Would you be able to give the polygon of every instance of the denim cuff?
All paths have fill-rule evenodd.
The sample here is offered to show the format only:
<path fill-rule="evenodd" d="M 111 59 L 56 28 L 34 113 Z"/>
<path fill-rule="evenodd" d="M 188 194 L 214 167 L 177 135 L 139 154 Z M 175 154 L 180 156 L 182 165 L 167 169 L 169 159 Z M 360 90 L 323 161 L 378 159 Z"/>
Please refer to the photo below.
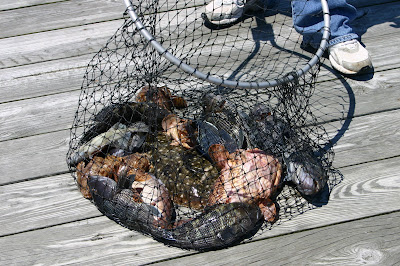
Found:
<path fill-rule="evenodd" d="M 354 33 L 350 33 L 345 35 L 344 35 L 336 37 L 337 38 L 330 39 L 328 43 L 328 47 L 340 43 L 355 39 L 357 39 L 360 37 L 356 34 Z"/>

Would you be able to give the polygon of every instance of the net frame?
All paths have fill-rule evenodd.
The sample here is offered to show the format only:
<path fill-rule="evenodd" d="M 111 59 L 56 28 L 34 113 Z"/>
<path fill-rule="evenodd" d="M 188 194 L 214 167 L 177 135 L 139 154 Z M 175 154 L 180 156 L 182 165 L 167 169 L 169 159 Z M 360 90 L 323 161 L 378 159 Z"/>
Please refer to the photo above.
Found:
<path fill-rule="evenodd" d="M 283 83 L 295 80 L 296 78 L 305 74 L 315 65 L 319 62 L 327 47 L 330 34 L 330 16 L 328 4 L 326 0 L 321 0 L 324 23 L 322 39 L 318 48 L 314 55 L 305 66 L 297 70 L 295 75 L 291 74 L 276 79 L 259 82 L 253 82 L 251 81 L 247 82 L 222 79 L 218 77 L 203 73 L 203 72 L 185 63 L 180 59 L 176 57 L 160 44 L 153 35 L 149 32 L 141 21 L 131 1 L 132 0 L 124 0 L 128 13 L 139 32 L 154 48 L 158 52 L 165 58 L 185 72 L 198 78 L 216 85 L 223 86 L 230 88 L 248 89 L 255 88 L 268 88 L 277 86 Z"/>

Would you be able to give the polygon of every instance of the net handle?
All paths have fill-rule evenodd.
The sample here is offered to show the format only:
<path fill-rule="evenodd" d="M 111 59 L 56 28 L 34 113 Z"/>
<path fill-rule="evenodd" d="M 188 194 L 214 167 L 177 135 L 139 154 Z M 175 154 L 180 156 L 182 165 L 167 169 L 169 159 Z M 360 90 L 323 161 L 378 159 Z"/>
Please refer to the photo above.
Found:
<path fill-rule="evenodd" d="M 146 40 L 150 42 L 153 47 L 165 58 L 172 63 L 177 66 L 182 70 L 202 80 L 221 86 L 232 88 L 248 89 L 255 88 L 267 88 L 276 86 L 289 81 L 293 81 L 296 77 L 302 76 L 310 70 L 319 60 L 322 56 L 327 46 L 330 33 L 329 31 L 330 27 L 330 19 L 329 8 L 326 0 L 321 0 L 324 21 L 323 34 L 321 42 L 319 47 L 315 54 L 304 67 L 298 70 L 295 75 L 290 74 L 284 77 L 272 80 L 268 80 L 260 82 L 246 82 L 227 80 L 208 74 L 206 74 L 186 64 L 166 50 L 146 28 L 140 20 L 130 0 L 124 0 L 126 6 L 129 14 L 137 29 Z"/>

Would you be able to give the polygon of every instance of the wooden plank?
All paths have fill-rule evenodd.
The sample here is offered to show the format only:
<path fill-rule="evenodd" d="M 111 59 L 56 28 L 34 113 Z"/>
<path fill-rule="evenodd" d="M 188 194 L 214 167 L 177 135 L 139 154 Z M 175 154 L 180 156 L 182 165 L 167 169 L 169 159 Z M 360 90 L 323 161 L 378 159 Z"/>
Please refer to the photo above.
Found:
<path fill-rule="evenodd" d="M 20 8 L 33 6 L 46 4 L 62 2 L 71 1 L 69 0 L 22 0 L 16 1 L 0 0 L 0 11 L 4 10 Z M 374 5 L 385 3 L 394 2 L 393 0 L 349 0 L 348 2 L 356 7 L 360 7 Z"/>
<path fill-rule="evenodd" d="M 77 57 L 77 62 L 72 58 L 51 61 L 37 64 L 21 66 L 16 68 L 8 68 L 0 70 L 0 77 L 5 80 L 0 82 L 3 88 L 4 96 L 2 97 L 3 101 L 16 100 L 27 97 L 36 97 L 45 94 L 45 95 L 57 92 L 70 91 L 73 83 L 77 89 L 81 82 L 82 75 L 79 74 L 81 70 L 70 69 L 74 67 L 81 68 L 83 74 L 84 68 L 92 55 L 86 55 L 81 57 Z M 385 38 L 378 41 L 370 41 L 374 44 L 367 46 L 372 55 L 379 54 L 377 57 L 372 56 L 376 70 L 382 70 L 382 68 L 392 68 L 399 65 L 398 60 L 391 55 L 398 52 L 390 49 L 382 49 L 387 47 L 387 42 Z M 331 79 L 331 75 L 328 71 L 327 75 L 322 72 L 318 80 Z M 39 83 L 36 88 L 38 92 L 32 90 L 32 86 L 38 81 Z M 35 77 L 26 77 L 22 79 L 17 79 L 25 76 L 23 75 L 31 75 Z M 62 68 L 63 63 L 68 65 Z M 46 72 L 42 75 L 40 75 L 41 71 Z M 378 53 L 378 51 L 385 51 L 382 53 Z M 56 72 L 61 69 L 63 72 Z M 13 78 L 16 80 L 9 80 Z"/>
<path fill-rule="evenodd" d="M 336 136 L 337 132 L 342 126 L 340 122 L 333 122 L 327 126 L 331 133 L 330 137 L 339 141 L 335 148 L 336 156 L 334 162 L 335 167 L 342 167 L 348 165 L 358 164 L 400 155 L 397 143 L 399 136 L 398 126 L 400 118 L 400 110 L 395 110 L 371 115 L 358 117 L 353 119 L 343 137 Z M 68 149 L 69 137 L 69 130 L 63 130 L 50 133 L 37 135 L 8 141 L 3 141 L 0 150 L 0 154 L 8 154 L 0 159 L 0 167 L 1 171 L 0 180 L 0 184 L 3 184 L 41 176 L 52 175 L 64 172 L 68 170 L 65 160 Z"/>
<path fill-rule="evenodd" d="M 363 264 L 386 265 L 392 265 L 397 264 L 400 256 L 400 212 L 395 212 L 390 214 L 332 226 L 312 230 L 251 243 L 234 247 L 229 249 L 203 254 L 195 254 L 154 264 L 157 265 L 227 265 L 231 264 L 238 265 L 250 264 L 263 265 L 279 265 L 283 264 L 306 265 L 356 265 Z"/>
<path fill-rule="evenodd" d="M 94 0 L 79 0 L 57 1 L 48 1 L 42 0 L 43 4 L 38 2 L 29 4 L 28 3 L 10 4 L 0 3 L 0 10 L 6 10 L 1 13 L 0 20 L 0 25 L 7 25 L 0 34 L 0 38 L 4 38 L 21 35 L 59 29 L 107 21 L 121 19 L 126 8 L 124 1 L 104 1 L 100 3 Z M 159 1 L 159 11 L 164 12 L 170 12 L 173 10 L 189 8 L 204 5 L 205 0 L 193 0 L 186 3 L 181 1 L 169 0 L 169 1 Z M 146 1 L 141 1 L 143 6 L 143 10 L 146 10 Z M 138 1 L 131 1 L 138 6 Z M 20 25 L 25 25 L 25 27 L 17 27 Z M 15 6 L 10 10 L 6 9 Z"/>
<path fill-rule="evenodd" d="M 34 34 L 27 36 L 21 36 L 10 38 L 0 40 L 0 48 L 3 52 L 0 56 L 0 68 L 2 68 L 56 59 L 85 54 L 96 51 L 104 45 L 107 37 L 111 36 L 114 32 L 122 23 L 121 20 L 113 21 L 88 25 Z M 368 17 L 368 22 L 373 23 L 374 19 L 382 23 L 375 26 L 373 31 L 369 30 L 366 35 L 370 33 L 374 36 L 379 36 L 383 34 L 390 34 L 397 31 L 393 27 L 389 27 L 382 21 L 388 21 L 393 19 L 396 15 L 386 10 L 396 10 L 400 3 L 393 3 L 385 5 L 379 6 L 379 12 L 372 12 Z M 376 24 L 364 24 L 370 26 Z M 386 29 L 383 32 L 382 28 Z"/>
<path fill-rule="evenodd" d="M 94 53 L 91 53 L 80 56 L 74 57 L 70 57 L 31 64 L 24 65 L 10 68 L 6 68 L 0 69 L 0 81 L 4 86 L 9 82 L 21 80 L 25 78 L 34 77 L 34 76 L 41 77 L 41 75 L 52 74 L 56 75 L 58 71 L 59 72 L 63 72 L 69 70 L 83 69 L 81 80 L 83 77 L 84 69 L 88 64 L 95 54 Z M 16 97 L 14 100 L 24 98 L 22 97 Z M 47 79 L 44 77 L 40 79 Z M 12 98 L 9 100 L 13 100 Z M 62 76 L 62 74 L 59 75 Z"/>
<path fill-rule="evenodd" d="M 4 49 L 0 57 L 0 68 L 12 67 L 17 66 L 76 56 L 96 53 L 100 48 L 104 46 L 106 42 L 122 24 L 122 21 L 112 21 L 99 24 L 94 24 L 60 30 L 39 33 L 3 39 L 0 40 L 0 47 Z"/>
<path fill-rule="evenodd" d="M 0 2 L 0 11 L 10 9 L 12 10 L 3 11 L 0 17 L 0 25 L 8 25 L 0 32 L 0 38 L 15 36 L 32 33 L 83 25 L 111 20 L 120 19 L 125 9 L 124 1 L 105 1 L 100 4 L 94 0 L 44 1 L 46 0 L 36 1 L 33 0 L 29 1 L 17 1 L 13 3 L 9 1 L 5 3 Z M 188 8 L 197 5 L 202 5 L 206 2 L 197 0 L 198 1 L 191 1 L 184 5 L 184 3 L 171 1 L 167 4 L 160 2 L 160 9 L 164 11 L 171 10 L 177 8 Z M 374 4 L 357 0 L 354 4 L 359 7 Z M 26 27 L 17 27 L 22 24 Z"/>
<path fill-rule="evenodd" d="M 53 179 L 49 178 L 4 186 L 1 196 L 4 201 L 4 213 L 9 213 L 3 221 L 11 224 L 1 229 L 3 234 L 7 232 L 18 232 L 22 229 L 29 230 L 39 227 L 44 229 L 36 230 L 0 237 L 0 244 L 2 251 L 0 257 L 3 261 L 8 263 L 31 264 L 31 259 L 44 264 L 65 263 L 95 263 L 102 259 L 111 264 L 116 263 L 141 264 L 195 253 L 167 247 L 135 232 L 127 230 L 104 217 L 95 218 L 57 225 L 58 221 L 68 222 L 80 215 L 83 219 L 92 214 L 88 201 L 76 199 L 73 192 L 62 193 L 74 189 L 75 185 L 60 176 Z M 399 210 L 400 190 L 400 175 L 397 174 L 400 169 L 400 157 L 340 169 L 345 177 L 342 183 L 333 190 L 328 204 L 320 208 L 308 211 L 290 220 L 276 226 L 257 237 L 257 241 L 218 252 L 233 252 L 251 245 L 255 246 L 258 255 L 262 246 L 267 252 L 270 241 L 281 241 L 276 236 L 283 235 L 314 228 L 324 227 L 316 231 L 302 232 L 311 235 L 320 230 L 324 231 L 338 226 L 327 226 L 351 221 Z M 33 224 L 15 219 L 21 215 Z M 283 236 L 281 243 L 290 243 L 288 236 Z M 384 230 L 392 228 L 385 225 L 378 230 Z M 54 199 L 54 209 L 49 203 L 50 199 Z M 64 200 L 55 198 L 63 193 Z M 29 198 L 33 199 L 35 203 L 29 203 Z M 354 222 L 355 229 L 360 222 Z M 323 239 L 316 236 L 313 240 Z M 32 194 L 28 199 L 26 193 Z M 383 235 L 389 236 L 386 230 Z M 40 188 L 41 180 L 44 187 Z M 53 217 L 53 221 L 47 217 Z M 349 229 L 354 227 L 347 225 Z M 341 230 L 331 229 L 337 232 Z M 29 190 L 31 184 L 33 189 Z"/>
<path fill-rule="evenodd" d="M 5 103 L 14 101 L 18 101 L 40 97 L 44 97 L 44 101 L 50 95 L 54 95 L 53 99 L 55 99 L 68 96 L 75 100 L 77 106 L 78 98 L 72 98 L 70 94 L 65 94 L 66 92 L 79 91 L 82 84 L 85 71 L 85 67 L 81 67 L 79 68 L 69 68 L 57 71 L 44 72 L 36 75 L 32 75 L 20 78 L 10 80 L 0 81 L 0 87 L 3 88 L 0 103 Z M 73 109 L 66 110 L 66 112 L 72 113 Z M 52 112 L 57 112 L 53 108 Z"/>
<path fill-rule="evenodd" d="M 69 138 L 69 130 L 64 130 L 55 132 L 2 142 L 0 150 L 12 156 L 8 157 L 3 156 L 0 160 L 0 166 L 1 180 L 0 184 L 19 181 L 35 177 L 64 173 L 68 170 L 66 162 L 66 155 L 68 150 Z"/>
<path fill-rule="evenodd" d="M 3 131 L 0 135 L 0 141 L 23 137 L 70 128 L 72 124 L 77 107 L 84 68 L 72 69 L 61 70 L 61 71 L 45 73 L 41 75 L 34 75 L 9 81 L 0 81 L 0 85 L 4 83 L 5 99 L 15 99 L 13 92 L 21 91 L 21 96 L 25 95 L 35 98 L 0 104 L 0 121 L 3 121 Z M 331 80 L 334 75 L 330 73 L 331 79 L 317 84 L 315 92 L 311 99 L 311 105 L 320 122 L 335 120 L 342 120 L 346 118 L 355 98 L 357 102 L 357 108 L 349 115 L 354 116 L 364 115 L 373 112 L 395 109 L 400 107 L 400 92 L 396 86 L 399 81 L 398 69 L 393 69 L 388 71 L 376 73 L 373 79 L 366 81 L 360 81 L 349 79 L 341 79 Z M 323 79 L 327 79 L 328 74 L 324 74 Z M 40 97 L 45 93 L 50 95 Z"/>
<path fill-rule="evenodd" d="M 22 8 L 30 6 L 47 4 L 50 3 L 67 1 L 69 0 L 22 0 L 16 1 L 0 0 L 0 11 L 12 9 Z"/>
<path fill-rule="evenodd" d="M 2 96 L 0 101 L 3 102 L 18 100 L 61 92 L 60 93 L 74 89 L 78 89 L 81 85 L 86 66 L 94 55 L 94 53 L 76 57 L 50 61 L 10 68 L 0 69 L 0 85 L 2 88 Z M 372 56 L 376 73 L 373 79 L 365 83 L 361 82 L 354 82 L 358 88 L 362 84 L 370 84 L 367 86 L 373 86 L 386 89 L 394 85 L 391 82 L 397 80 L 395 75 L 389 74 L 389 76 L 385 81 L 384 74 L 377 73 L 380 71 L 400 66 L 400 62 L 397 57 L 393 57 L 392 54 L 400 53 L 400 48 L 395 48 L 399 46 L 391 46 L 388 50 L 387 43 L 387 39 L 382 38 L 378 39 L 368 40 L 365 41 Z M 318 79 L 318 81 L 330 80 L 337 77 L 330 72 L 333 71 L 330 67 L 323 67 Z M 349 83 L 353 79 L 347 79 Z M 325 64 L 329 64 L 327 59 Z"/>
<path fill-rule="evenodd" d="M 102 263 L 123 265 L 128 264 L 138 265 L 160 259 L 173 257 L 184 254 L 190 254 L 190 252 L 185 251 L 175 248 L 168 248 L 148 237 L 144 237 L 136 232 L 130 231 L 120 226 L 104 217 L 81 221 L 20 234 L 0 238 L 1 247 L 0 262 L 7 265 L 14 264 L 22 265 L 27 264 L 40 264 L 44 265 L 65 264 L 102 264 Z M 29 247 L 25 247 L 28 241 L 30 243 Z"/>
<path fill-rule="evenodd" d="M 24 101 L 25 105 L 21 101 L 6 103 L 0 105 L 2 110 L 4 111 L 0 116 L 0 120 L 4 121 L 3 130 L 0 134 L 0 139 L 3 140 L 23 137 L 55 131 L 64 130 L 70 128 L 74 119 L 75 113 L 78 106 L 78 102 L 80 91 L 76 91 L 80 87 L 71 87 L 72 91 L 58 94 L 34 98 Z"/>
<path fill-rule="evenodd" d="M 94 54 L 89 54 L 81 56 L 69 58 L 10 68 L 0 69 L 0 84 L 2 90 L 0 102 L 5 102 L 19 100 L 28 98 L 74 90 L 78 90 L 82 82 L 86 66 Z M 400 65 L 400 61 L 391 55 L 400 51 L 395 51 L 396 48 L 387 49 L 387 39 L 374 40 L 376 41 L 367 42 L 368 48 L 372 55 L 375 68 L 375 74 L 373 79 L 365 82 L 359 82 L 347 78 L 347 83 L 353 84 L 357 88 L 357 92 L 361 91 L 364 85 L 375 91 L 373 87 L 387 90 L 393 87 L 397 80 L 397 76 L 392 74 L 394 70 L 387 72 L 387 74 L 379 73 L 379 71 L 392 68 Z M 330 80 L 339 76 L 331 73 L 332 68 L 325 66 L 319 76 L 318 81 Z M 378 104 L 370 107 L 375 108 Z M 391 100 L 396 98 L 388 97 Z M 390 76 L 385 78 L 386 74 Z"/>
<path fill-rule="evenodd" d="M 2 30 L 0 34 L 0 38 L 4 38 L 14 36 L 65 28 L 81 25 L 89 24 L 102 21 L 121 19 L 125 10 L 125 6 L 123 1 L 103 1 L 100 3 L 94 0 L 72 0 L 65 1 L 6 11 L 1 12 L 0 20 L 0 24 L 3 25 Z M 20 27 L 17 25 L 24 25 L 24 27 Z"/>
<path fill-rule="evenodd" d="M 1 209 L 0 220 L 2 227 L 0 230 L 0 236 L 18 233 L 19 232 L 31 230 L 42 227 L 46 227 L 94 217 L 101 215 L 95 206 L 83 198 L 77 187 L 70 173 L 21 182 L 4 186 L 0 186 L 0 197 L 3 203 Z"/>

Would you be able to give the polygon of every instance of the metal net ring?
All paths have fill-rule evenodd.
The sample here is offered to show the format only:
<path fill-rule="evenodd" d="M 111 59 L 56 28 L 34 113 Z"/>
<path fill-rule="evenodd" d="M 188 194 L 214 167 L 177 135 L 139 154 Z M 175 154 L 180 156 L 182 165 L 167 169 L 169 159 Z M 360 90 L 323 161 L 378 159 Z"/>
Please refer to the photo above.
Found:
<path fill-rule="evenodd" d="M 257 82 L 249 81 L 238 81 L 223 79 L 217 76 L 205 73 L 185 63 L 179 58 L 173 55 L 173 53 L 169 52 L 145 26 L 136 12 L 131 0 L 124 0 L 128 13 L 139 32 L 154 48 L 158 52 L 165 58 L 185 72 L 198 78 L 216 85 L 231 88 L 249 89 L 250 88 L 267 88 L 276 86 L 289 81 L 292 81 L 298 77 L 302 76 L 310 70 L 313 66 L 317 64 L 324 53 L 327 46 L 330 34 L 329 30 L 330 28 L 330 16 L 328 4 L 326 0 L 321 0 L 324 24 L 322 38 L 320 44 L 313 57 L 301 68 L 286 75 L 274 79 Z"/>

